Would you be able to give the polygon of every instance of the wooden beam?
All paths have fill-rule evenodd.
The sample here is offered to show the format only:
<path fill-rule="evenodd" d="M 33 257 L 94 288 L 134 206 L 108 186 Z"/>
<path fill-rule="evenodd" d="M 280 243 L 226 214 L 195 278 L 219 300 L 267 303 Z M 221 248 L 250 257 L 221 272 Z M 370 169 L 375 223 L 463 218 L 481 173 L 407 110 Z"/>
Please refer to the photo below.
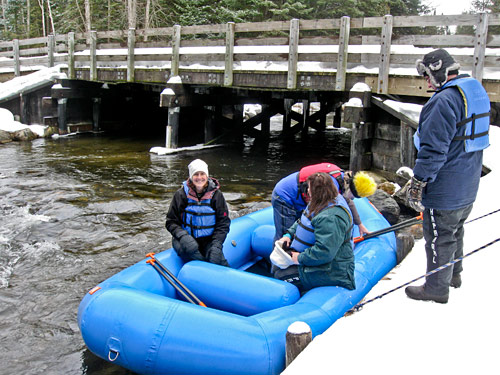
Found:
<path fill-rule="evenodd" d="M 232 86 L 233 82 L 233 72 L 234 50 L 235 22 L 228 22 L 226 29 L 226 37 L 225 44 L 226 48 L 225 55 L 225 63 L 224 82 L 224 86 Z"/>
<path fill-rule="evenodd" d="M 14 73 L 16 77 L 20 76 L 20 55 L 19 50 L 20 52 L 19 45 L 20 47 L 19 41 L 18 39 L 14 39 L 13 44 L 13 49 L 14 69 Z"/>
<path fill-rule="evenodd" d="M 173 30 L 172 45 L 171 68 L 170 77 L 179 75 L 179 57 L 181 37 L 181 26 L 179 25 L 174 25 Z"/>
<path fill-rule="evenodd" d="M 90 41 L 90 80 L 93 81 L 97 80 L 97 32 L 95 31 L 90 31 L 90 37 L 89 35 Z"/>
<path fill-rule="evenodd" d="M 338 49 L 337 67 L 336 78 L 335 91 L 345 91 L 346 73 L 348 57 L 349 36 L 350 32 L 350 18 L 346 16 L 341 17 L 340 35 Z"/>
<path fill-rule="evenodd" d="M 128 31 L 128 37 L 127 44 L 128 48 L 127 53 L 127 82 L 134 82 L 135 78 L 135 43 L 136 39 L 135 30 L 134 28 L 130 28 Z"/>
<path fill-rule="evenodd" d="M 48 58 L 48 62 L 47 63 L 49 68 L 54 66 L 54 58 L 55 44 L 55 40 L 54 35 L 49 35 L 47 39 Z"/>
<path fill-rule="evenodd" d="M 488 25 L 488 13 L 481 13 L 477 15 L 478 17 L 478 24 L 476 28 L 475 34 L 475 38 L 474 59 L 472 69 L 472 77 L 476 78 L 480 82 L 482 82 L 483 72 L 485 57 L 485 50 L 487 41 Z"/>
<path fill-rule="evenodd" d="M 408 126 L 410 126 L 416 130 L 418 127 L 418 122 L 416 122 L 411 118 L 407 116 L 403 113 L 397 111 L 391 107 L 386 104 L 379 98 L 372 96 L 371 101 L 371 103 L 382 109 L 400 120 L 405 122 Z"/>
<path fill-rule="evenodd" d="M 76 79 L 75 68 L 75 33 L 71 31 L 68 35 L 67 41 L 68 47 L 68 78 L 72 79 Z"/>
<path fill-rule="evenodd" d="M 299 31 L 299 19 L 292 19 L 290 22 L 290 31 L 288 61 L 288 68 L 287 89 L 295 89 L 297 86 L 297 73 L 298 53 Z"/>
<path fill-rule="evenodd" d="M 389 15 L 384 16 L 384 20 L 381 37 L 382 39 L 381 44 L 378 81 L 377 90 L 378 94 L 388 94 L 388 87 L 390 64 L 390 60 L 391 40 L 393 24 L 393 17 Z"/>
<path fill-rule="evenodd" d="M 400 128 L 400 158 L 401 166 L 405 166 L 413 168 L 415 164 L 416 154 L 416 149 L 413 142 L 414 129 L 409 125 L 403 121 L 401 121 Z"/>

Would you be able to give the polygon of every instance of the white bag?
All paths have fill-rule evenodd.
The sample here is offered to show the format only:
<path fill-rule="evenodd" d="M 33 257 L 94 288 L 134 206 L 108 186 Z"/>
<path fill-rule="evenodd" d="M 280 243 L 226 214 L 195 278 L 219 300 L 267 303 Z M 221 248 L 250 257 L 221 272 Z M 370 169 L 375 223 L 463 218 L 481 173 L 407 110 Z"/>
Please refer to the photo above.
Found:
<path fill-rule="evenodd" d="M 282 243 L 278 241 L 276 241 L 272 253 L 271 251 L 270 259 L 273 264 L 281 269 L 285 269 L 292 265 L 296 263 L 292 260 L 291 256 L 282 249 Z"/>

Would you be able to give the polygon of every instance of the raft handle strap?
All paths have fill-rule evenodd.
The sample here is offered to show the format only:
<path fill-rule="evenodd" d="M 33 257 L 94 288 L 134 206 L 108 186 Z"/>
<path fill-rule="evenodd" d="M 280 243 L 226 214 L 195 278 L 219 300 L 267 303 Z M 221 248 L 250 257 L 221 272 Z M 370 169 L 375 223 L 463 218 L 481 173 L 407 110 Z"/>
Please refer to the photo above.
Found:
<path fill-rule="evenodd" d="M 110 348 L 108 355 L 108 359 L 110 362 L 114 362 L 119 356 L 119 351 L 111 349 Z M 114 353 L 115 354 L 114 358 L 111 358 L 111 353 Z"/>

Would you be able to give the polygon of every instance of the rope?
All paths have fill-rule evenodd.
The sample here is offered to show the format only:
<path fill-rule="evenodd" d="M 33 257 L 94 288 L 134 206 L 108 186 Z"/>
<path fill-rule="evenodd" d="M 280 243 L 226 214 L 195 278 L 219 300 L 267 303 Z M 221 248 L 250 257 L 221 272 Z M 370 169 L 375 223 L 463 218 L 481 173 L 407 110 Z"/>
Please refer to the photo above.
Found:
<path fill-rule="evenodd" d="M 347 313 L 351 313 L 359 310 L 365 305 L 378 299 L 380 299 L 385 296 L 410 284 L 422 278 L 429 276 L 442 270 L 448 267 L 477 252 L 494 244 L 500 240 L 500 238 L 498 238 L 476 249 L 465 255 L 435 269 L 406 283 L 405 283 L 374 298 L 369 300 L 362 303 L 359 303 L 349 310 Z"/>
<path fill-rule="evenodd" d="M 500 211 L 500 209 L 498 209 L 489 213 L 476 218 L 465 222 L 465 224 L 467 224 L 471 222 L 475 221 L 488 216 Z"/>

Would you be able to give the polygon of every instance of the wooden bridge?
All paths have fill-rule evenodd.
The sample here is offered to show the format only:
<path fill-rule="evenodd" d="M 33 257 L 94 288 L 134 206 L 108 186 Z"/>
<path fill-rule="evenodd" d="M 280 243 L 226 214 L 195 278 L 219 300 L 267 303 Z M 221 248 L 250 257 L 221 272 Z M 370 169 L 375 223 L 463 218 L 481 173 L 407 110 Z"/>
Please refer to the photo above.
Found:
<path fill-rule="evenodd" d="M 283 133 L 307 132 L 307 128 L 324 129 L 326 115 L 334 111 L 336 124 L 340 123 L 342 105 L 353 95 L 364 96 L 364 107 L 360 122 L 373 122 L 371 112 L 380 110 L 379 98 L 388 98 L 422 105 L 430 95 L 425 81 L 416 74 L 415 61 L 431 50 L 437 48 L 446 48 L 460 64 L 462 73 L 468 73 L 482 82 L 488 93 L 493 106 L 492 122 L 499 123 L 500 83 L 500 14 L 481 13 L 469 15 L 439 16 L 395 16 L 310 20 L 252 23 L 230 23 L 218 25 L 178 26 L 156 29 L 74 33 L 0 43 L 0 82 L 47 67 L 59 66 L 69 77 L 47 91 L 40 100 L 38 115 L 33 115 L 34 122 L 57 122 L 62 132 L 72 123 L 66 115 L 78 100 L 85 100 L 89 109 L 88 120 L 95 128 L 103 126 L 104 120 L 100 109 L 111 96 L 150 97 L 155 106 L 164 108 L 162 126 L 169 125 L 171 147 L 176 147 L 179 135 L 179 124 L 184 117 L 202 124 L 200 131 L 208 142 L 229 129 L 234 133 L 266 138 L 269 134 L 269 118 L 277 114 L 283 114 Z M 243 104 L 258 103 L 263 107 L 262 113 L 246 122 L 243 118 Z M 349 91 L 357 82 L 369 86 L 369 95 L 379 97 L 373 106 L 371 98 Z M 308 106 L 312 101 L 321 103 L 319 112 L 311 113 Z M 292 104 L 301 102 L 305 109 L 301 114 L 292 110 Z M 399 118 L 413 128 L 417 125 L 410 120 Z M 20 112 L 29 123 L 29 114 L 21 108 Z M 20 107 L 27 101 L 26 96 L 20 100 Z M 123 109 L 123 103 L 113 102 Z"/>

